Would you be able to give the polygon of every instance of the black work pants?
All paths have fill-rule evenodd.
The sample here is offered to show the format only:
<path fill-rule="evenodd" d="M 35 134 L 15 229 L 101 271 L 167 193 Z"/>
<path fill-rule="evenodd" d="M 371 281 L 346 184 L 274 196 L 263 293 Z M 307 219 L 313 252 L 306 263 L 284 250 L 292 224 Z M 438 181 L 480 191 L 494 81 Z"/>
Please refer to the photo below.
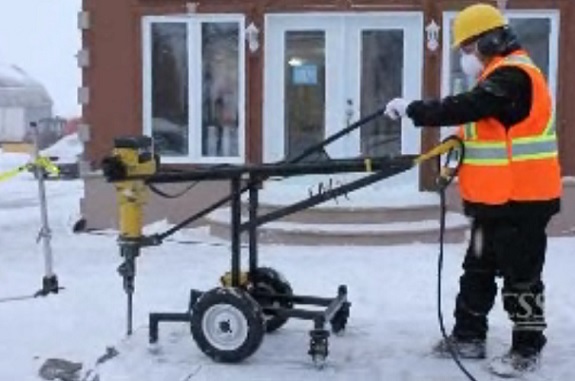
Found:
<path fill-rule="evenodd" d="M 528 354 L 539 352 L 545 344 L 546 340 L 543 332 L 546 327 L 544 312 L 544 285 L 542 278 L 547 242 L 546 228 L 551 217 L 542 215 L 524 217 L 477 218 L 473 221 L 471 238 L 463 265 L 464 272 L 460 279 L 460 291 L 456 299 L 454 336 L 463 339 L 486 339 L 488 327 L 488 313 L 492 309 L 497 293 L 496 277 L 502 276 L 503 280 L 502 296 L 504 308 L 513 323 L 512 350 Z"/>

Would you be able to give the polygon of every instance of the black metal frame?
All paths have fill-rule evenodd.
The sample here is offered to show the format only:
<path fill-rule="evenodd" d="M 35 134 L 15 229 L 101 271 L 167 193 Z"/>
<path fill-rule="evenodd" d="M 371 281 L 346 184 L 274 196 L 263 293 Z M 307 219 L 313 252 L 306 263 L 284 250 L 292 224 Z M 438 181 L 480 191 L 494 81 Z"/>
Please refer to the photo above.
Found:
<path fill-rule="evenodd" d="M 241 288 L 241 234 L 247 231 L 249 260 L 248 283 L 252 281 L 258 268 L 258 227 L 267 223 L 349 193 L 410 169 L 417 163 L 415 155 L 334 160 L 319 162 L 302 162 L 313 154 L 324 150 L 325 146 L 383 115 L 385 109 L 380 109 L 345 128 L 321 142 L 309 147 L 293 159 L 272 164 L 248 165 L 203 166 L 187 171 L 172 170 L 168 168 L 151 176 L 126 176 L 122 165 L 113 160 L 102 167 L 109 181 L 142 180 L 154 190 L 153 184 L 226 180 L 230 182 L 230 194 L 172 227 L 164 232 L 139 238 L 137 244 L 137 250 L 129 251 L 130 255 L 125 255 L 125 264 L 133 263 L 141 247 L 160 245 L 168 237 L 197 220 L 229 203 L 231 207 L 231 268 L 229 286 Z M 306 295 L 287 295 L 275 293 L 258 294 L 258 290 L 252 286 L 248 291 L 256 300 L 274 300 L 284 307 L 262 305 L 263 313 L 283 319 L 296 318 L 314 321 L 314 326 L 310 333 L 310 353 L 315 361 L 325 359 L 328 353 L 328 331 L 324 328 L 327 323 L 331 324 L 332 331 L 338 332 L 345 328 L 351 304 L 347 298 L 347 287 L 340 284 L 335 297 L 329 298 Z M 366 171 L 366 176 L 340 186 L 322 191 L 310 197 L 262 215 L 258 215 L 259 191 L 263 182 L 272 177 L 287 177 L 300 175 L 345 173 Z M 191 322 L 194 305 L 204 292 L 192 289 L 187 312 L 154 312 L 149 314 L 149 341 L 154 344 L 159 339 L 159 322 Z M 129 312 L 131 309 L 131 295 L 134 286 L 126 286 L 132 283 L 135 273 L 120 272 L 125 280 L 125 289 L 129 296 Z M 242 223 L 242 205 L 241 194 L 249 191 L 248 220 Z M 317 310 L 296 309 L 294 305 L 313 305 L 325 308 Z M 131 334 L 131 316 L 129 316 L 128 333 Z"/>
<path fill-rule="evenodd" d="M 281 218 L 367 186 L 384 179 L 413 168 L 415 156 L 406 155 L 393 158 L 389 157 L 381 157 L 366 159 L 333 160 L 321 163 L 298 163 L 288 164 L 284 163 L 244 166 L 232 166 L 215 169 L 204 169 L 179 173 L 159 173 L 144 180 L 149 184 L 154 184 L 195 181 L 229 180 L 231 193 L 230 199 L 231 215 L 231 287 L 240 287 L 241 261 L 241 233 L 248 231 L 249 280 L 258 268 L 258 227 Z M 282 177 L 310 174 L 328 174 L 357 172 L 370 171 L 367 175 L 346 184 L 330 189 L 263 215 L 258 215 L 260 185 L 264 179 L 277 176 Z M 326 308 L 322 310 L 308 310 L 300 308 L 289 308 L 262 306 L 265 313 L 284 318 L 295 318 L 314 321 L 314 329 L 309 333 L 326 346 L 327 342 L 326 323 L 331 322 L 338 313 L 346 319 L 349 314 L 350 303 L 347 298 L 347 286 L 340 285 L 334 298 L 325 298 L 313 296 L 295 295 L 266 294 L 265 297 L 280 301 L 289 301 L 291 305 L 314 305 Z M 158 341 L 159 322 L 190 322 L 192 309 L 202 292 L 197 290 L 191 290 L 188 311 L 181 313 L 159 312 L 151 313 L 149 317 L 149 338 L 151 343 Z M 248 219 L 242 223 L 241 218 L 241 195 L 246 188 L 249 192 Z M 164 235 L 148 238 L 151 244 L 159 244 L 164 237 Z M 252 295 L 257 300 L 259 295 L 254 291 Z M 242 190 L 242 181 L 248 182 Z"/>
<path fill-rule="evenodd" d="M 109 182 L 132 180 L 141 180 L 158 194 L 164 195 L 152 184 L 225 180 L 230 182 L 230 194 L 162 233 L 139 237 L 135 241 L 119 239 L 124 262 L 118 270 L 124 279 L 124 287 L 128 295 L 128 334 L 131 334 L 131 297 L 135 272 L 135 260 L 142 247 L 160 245 L 164 239 L 227 203 L 231 206 L 230 222 L 231 246 L 231 272 L 221 279 L 224 286 L 244 287 L 260 305 L 264 313 L 278 318 L 279 325 L 291 318 L 312 320 L 315 326 L 310 332 L 310 353 L 317 364 L 327 357 L 329 332 L 324 327 L 329 322 L 334 333 L 345 329 L 351 304 L 347 298 L 347 286 L 340 284 L 335 297 L 329 298 L 306 295 L 293 295 L 289 286 L 286 294 L 259 291 L 255 282 L 258 275 L 258 227 L 289 215 L 314 206 L 408 170 L 426 160 L 447 153 L 446 164 L 441 168 L 438 186 L 442 190 L 454 179 L 463 157 L 463 143 L 456 137 L 448 138 L 433 150 L 423 155 L 406 155 L 360 159 L 330 160 L 319 163 L 301 163 L 303 159 L 318 151 L 323 151 L 323 147 L 382 115 L 385 110 L 378 110 L 319 143 L 310 147 L 291 161 L 264 165 L 210 166 L 197 167 L 191 171 L 165 170 L 150 176 L 127 176 L 124 164 L 114 156 L 103 162 L 104 173 Z M 317 194 L 262 215 L 258 215 L 259 191 L 263 182 L 272 177 L 287 177 L 300 175 L 345 173 L 366 171 L 367 175 L 343 185 L 325 190 L 320 190 Z M 204 292 L 191 289 L 187 312 L 154 312 L 149 314 L 149 340 L 152 344 L 158 341 L 160 322 L 192 322 L 192 310 Z M 248 235 L 249 270 L 247 274 L 247 284 L 243 282 L 241 268 L 241 234 L 247 231 Z M 455 170 L 447 170 L 455 149 L 453 144 L 443 144 L 450 139 L 456 139 L 461 152 Z M 248 220 L 242 223 L 242 205 L 241 194 L 249 191 Z M 293 307 L 298 304 L 325 307 L 319 311 Z M 237 353 L 237 361 L 248 355 Z M 276 302 L 282 307 L 270 304 L 269 300 Z M 280 326 L 273 324 L 272 331 Z M 179 196 L 163 196 L 171 199 Z"/>

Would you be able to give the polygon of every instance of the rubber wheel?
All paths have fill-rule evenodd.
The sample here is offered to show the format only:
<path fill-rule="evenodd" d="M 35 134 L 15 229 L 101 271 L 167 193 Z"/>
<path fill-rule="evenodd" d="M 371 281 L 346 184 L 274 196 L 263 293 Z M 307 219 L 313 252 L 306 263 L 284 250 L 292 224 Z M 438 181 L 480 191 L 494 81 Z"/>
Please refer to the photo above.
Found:
<path fill-rule="evenodd" d="M 256 268 L 255 272 L 252 276 L 252 291 L 261 294 L 277 294 L 293 296 L 293 291 L 289 282 L 285 279 L 281 273 L 271 268 L 266 267 Z M 283 318 L 269 314 L 264 314 L 266 325 L 266 332 L 270 333 L 275 331 L 283 326 L 287 322 L 288 318 Z M 255 299 L 262 307 L 273 306 L 292 309 L 294 304 L 290 301 L 283 301 L 275 300 L 271 297 L 263 296 L 259 296 Z"/>
<path fill-rule="evenodd" d="M 247 292 L 241 289 L 224 287 L 211 290 L 203 294 L 193 306 L 191 322 L 191 333 L 200 350 L 215 361 L 226 363 L 237 363 L 252 355 L 260 346 L 265 335 L 265 320 L 260 306 Z"/>

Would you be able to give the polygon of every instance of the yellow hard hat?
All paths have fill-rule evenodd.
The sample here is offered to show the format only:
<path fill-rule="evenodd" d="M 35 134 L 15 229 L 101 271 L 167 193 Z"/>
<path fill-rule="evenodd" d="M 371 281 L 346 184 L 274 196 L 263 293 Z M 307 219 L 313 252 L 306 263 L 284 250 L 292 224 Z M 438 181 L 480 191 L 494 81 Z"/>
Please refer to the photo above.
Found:
<path fill-rule="evenodd" d="M 453 36 L 454 38 L 453 47 L 458 48 L 461 44 L 461 43 L 471 38 L 478 36 L 483 33 L 493 29 L 507 25 L 506 19 L 498 9 L 488 4 L 480 3 L 468 7 L 459 12 L 454 20 L 453 29 Z"/>

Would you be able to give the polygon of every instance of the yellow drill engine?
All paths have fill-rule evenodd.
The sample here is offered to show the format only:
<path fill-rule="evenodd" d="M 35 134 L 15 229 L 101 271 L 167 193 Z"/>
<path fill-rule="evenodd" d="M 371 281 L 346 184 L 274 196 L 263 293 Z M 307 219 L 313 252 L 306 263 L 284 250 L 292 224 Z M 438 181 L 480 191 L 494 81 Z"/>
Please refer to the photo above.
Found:
<path fill-rule="evenodd" d="M 139 255 L 141 247 L 147 245 L 142 235 L 142 230 L 144 221 L 143 212 L 147 197 L 147 187 L 144 180 L 155 173 L 157 169 L 157 159 L 153 151 L 153 141 L 149 136 L 115 138 L 113 154 L 103 160 L 102 165 L 105 177 L 115 184 L 119 209 L 119 243 L 121 255 L 124 259 L 118 270 L 123 279 L 123 284 L 128 300 L 128 315 L 127 332 L 129 336 L 132 332 L 132 300 L 134 289 L 134 281 L 136 270 L 135 258 Z"/>

